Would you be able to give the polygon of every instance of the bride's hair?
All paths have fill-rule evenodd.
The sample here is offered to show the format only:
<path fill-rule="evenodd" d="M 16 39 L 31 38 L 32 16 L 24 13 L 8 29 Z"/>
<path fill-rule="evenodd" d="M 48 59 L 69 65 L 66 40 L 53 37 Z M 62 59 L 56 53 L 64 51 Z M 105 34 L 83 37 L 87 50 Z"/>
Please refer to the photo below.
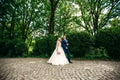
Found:
<path fill-rule="evenodd" d="M 57 41 L 61 40 L 60 36 Z"/>
<path fill-rule="evenodd" d="M 61 40 L 61 37 L 60 36 L 57 40 L 56 45 L 56 47 Z"/>

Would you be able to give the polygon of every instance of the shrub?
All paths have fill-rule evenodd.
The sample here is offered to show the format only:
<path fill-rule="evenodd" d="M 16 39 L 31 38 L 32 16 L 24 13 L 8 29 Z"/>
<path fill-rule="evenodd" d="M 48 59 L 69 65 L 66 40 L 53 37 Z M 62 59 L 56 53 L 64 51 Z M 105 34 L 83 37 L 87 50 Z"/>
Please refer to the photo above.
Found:
<path fill-rule="evenodd" d="M 35 47 L 34 45 L 32 56 L 47 56 L 47 57 L 51 56 L 51 55 L 53 52 L 56 46 L 57 36 L 51 35 L 41 38 L 37 38 L 35 41 Z"/>
<path fill-rule="evenodd" d="M 27 46 L 24 41 L 20 39 L 15 39 L 11 40 L 7 39 L 9 40 L 5 39 L 7 40 L 1 40 L 0 43 L 1 44 L 3 45 L 0 47 L 1 51 L 0 49 L 1 57 L 24 57 L 22 56 L 26 54 L 27 56 Z"/>
<path fill-rule="evenodd" d="M 0 57 L 8 56 L 7 55 L 8 51 L 6 47 L 6 40 L 0 40 Z"/>
<path fill-rule="evenodd" d="M 92 36 L 88 33 L 84 31 L 85 32 L 74 32 L 67 35 L 68 40 L 70 45 L 69 46 L 70 51 L 74 58 L 75 57 L 84 57 L 84 56 L 89 50 L 92 45 L 93 41 L 92 40 Z"/>
<path fill-rule="evenodd" d="M 104 28 L 106 29 L 102 29 L 95 35 L 96 47 L 104 47 L 106 49 L 109 56 L 110 57 L 114 59 L 120 59 L 120 28 Z"/>
<path fill-rule="evenodd" d="M 109 58 L 106 52 L 106 49 L 102 48 L 104 47 L 97 48 L 91 47 L 90 51 L 85 55 L 85 58 L 90 59 L 108 59 Z"/>
<path fill-rule="evenodd" d="M 24 41 L 19 39 L 20 40 L 16 41 L 15 47 L 16 53 L 15 51 L 16 55 L 17 56 L 27 57 L 28 53 L 28 49 L 27 46 Z"/>

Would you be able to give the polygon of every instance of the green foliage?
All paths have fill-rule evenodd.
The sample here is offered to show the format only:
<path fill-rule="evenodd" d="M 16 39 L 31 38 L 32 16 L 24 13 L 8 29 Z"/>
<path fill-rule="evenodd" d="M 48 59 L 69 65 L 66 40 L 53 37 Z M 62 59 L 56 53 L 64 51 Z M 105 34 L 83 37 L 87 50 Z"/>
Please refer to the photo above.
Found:
<path fill-rule="evenodd" d="M 35 47 L 34 45 L 32 56 L 45 56 L 50 57 L 54 50 L 56 46 L 57 36 L 49 35 L 50 36 L 46 36 L 42 38 L 36 38 L 35 43 Z"/>
<path fill-rule="evenodd" d="M 95 36 L 96 42 L 96 47 L 104 47 L 107 51 L 109 56 L 114 59 L 120 59 L 120 28 L 116 27 L 117 28 L 108 28 L 100 30 Z"/>
<path fill-rule="evenodd" d="M 106 49 L 102 48 L 104 47 L 98 48 L 91 47 L 90 50 L 85 56 L 86 59 L 108 59 L 109 58 L 107 54 Z"/>
<path fill-rule="evenodd" d="M 0 40 L 0 46 L 1 44 L 0 49 L 0 56 L 3 57 L 22 57 L 27 56 L 27 46 L 24 42 L 24 41 L 20 39 L 6 40 L 8 39 L 4 40 Z"/>
<path fill-rule="evenodd" d="M 120 23 L 119 25 L 120 21 L 120 19 L 119 18 L 115 18 L 111 21 L 109 21 L 110 25 L 116 27 L 120 27 Z"/>
<path fill-rule="evenodd" d="M 74 58 L 75 57 L 84 57 L 84 56 L 89 50 L 92 45 L 93 41 L 92 42 L 92 37 L 89 33 L 85 32 L 73 32 L 75 33 L 71 33 L 67 35 L 67 36 L 69 43 L 69 47 L 70 51 Z"/>
<path fill-rule="evenodd" d="M 3 57 L 7 55 L 6 42 L 5 40 L 0 40 L 0 57 Z"/>
<path fill-rule="evenodd" d="M 56 26 L 49 28 L 50 22 L 50 16 L 52 12 L 51 4 L 49 0 L 1 0 L 0 3 L 0 52 L 0 56 L 7 56 L 11 57 L 24 56 L 28 56 L 27 51 L 27 45 L 28 47 L 29 47 L 33 48 L 32 39 L 36 37 L 36 36 L 40 36 L 41 37 L 41 39 L 37 38 L 36 41 L 32 55 L 37 56 L 41 55 L 50 56 L 54 49 L 56 43 L 57 37 L 53 36 L 47 36 L 48 31 L 49 33 L 49 29 L 51 29 L 50 31 L 54 32 L 55 36 L 56 34 L 60 35 L 64 33 L 69 33 L 68 35 L 68 39 L 70 39 L 70 48 L 71 52 L 74 56 L 75 57 L 79 57 L 84 56 L 84 55 L 89 49 L 90 45 L 92 45 L 92 40 L 89 34 L 84 32 L 76 33 L 71 33 L 73 31 L 80 31 L 84 28 L 87 31 L 92 34 L 98 32 L 96 31 L 100 29 L 112 18 L 116 18 L 116 19 L 110 22 L 112 26 L 114 25 L 119 26 L 119 19 L 117 19 L 117 17 L 120 13 L 119 5 L 120 1 L 102 0 L 92 0 L 88 1 L 82 0 L 67 0 L 69 1 L 64 0 L 60 0 L 55 11 L 54 22 L 51 23 Z M 25 41 L 27 43 L 26 47 Z M 41 36 L 46 36 L 42 38 L 42 37 Z M 32 54 L 30 53 L 29 57 Z M 54 2 L 59 1 L 57 0 Z M 117 47 L 119 47 L 118 44 Z M 111 37 L 110 38 L 112 41 Z"/>
<path fill-rule="evenodd" d="M 102 27 L 106 27 L 105 26 L 111 18 L 115 18 L 115 17 L 119 16 L 120 12 L 120 6 L 119 8 L 120 1 L 118 0 L 86 0 L 88 1 L 84 0 L 74 0 L 77 2 L 75 3 L 79 5 L 80 13 L 81 11 L 81 16 L 77 17 L 76 23 L 81 26 L 90 33 L 93 34 L 97 33 L 98 29 L 101 29 Z"/>

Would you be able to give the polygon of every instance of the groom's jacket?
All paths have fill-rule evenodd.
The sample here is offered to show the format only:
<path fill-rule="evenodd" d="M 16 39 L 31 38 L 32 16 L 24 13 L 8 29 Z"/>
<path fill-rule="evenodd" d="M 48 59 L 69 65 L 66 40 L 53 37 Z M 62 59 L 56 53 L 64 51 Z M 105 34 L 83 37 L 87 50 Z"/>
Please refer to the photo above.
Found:
<path fill-rule="evenodd" d="M 68 48 L 68 44 L 67 46 L 68 42 L 66 40 L 62 39 L 62 46 L 64 51 L 66 52 Z"/>

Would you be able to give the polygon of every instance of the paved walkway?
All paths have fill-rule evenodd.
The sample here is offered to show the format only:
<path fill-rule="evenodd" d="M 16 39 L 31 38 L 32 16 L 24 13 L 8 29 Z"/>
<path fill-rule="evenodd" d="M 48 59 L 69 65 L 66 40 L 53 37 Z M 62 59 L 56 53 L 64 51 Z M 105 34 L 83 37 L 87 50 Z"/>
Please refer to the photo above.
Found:
<path fill-rule="evenodd" d="M 94 61 L 90 60 L 92 61 L 87 60 L 89 61 L 83 60 L 80 61 L 74 60 L 71 61 L 74 63 L 62 66 L 54 66 L 46 63 L 47 59 L 37 58 L 12 58 L 10 59 L 0 59 L 0 80 L 120 80 L 120 61 L 117 62 L 113 61 L 97 61 L 99 60 Z"/>

